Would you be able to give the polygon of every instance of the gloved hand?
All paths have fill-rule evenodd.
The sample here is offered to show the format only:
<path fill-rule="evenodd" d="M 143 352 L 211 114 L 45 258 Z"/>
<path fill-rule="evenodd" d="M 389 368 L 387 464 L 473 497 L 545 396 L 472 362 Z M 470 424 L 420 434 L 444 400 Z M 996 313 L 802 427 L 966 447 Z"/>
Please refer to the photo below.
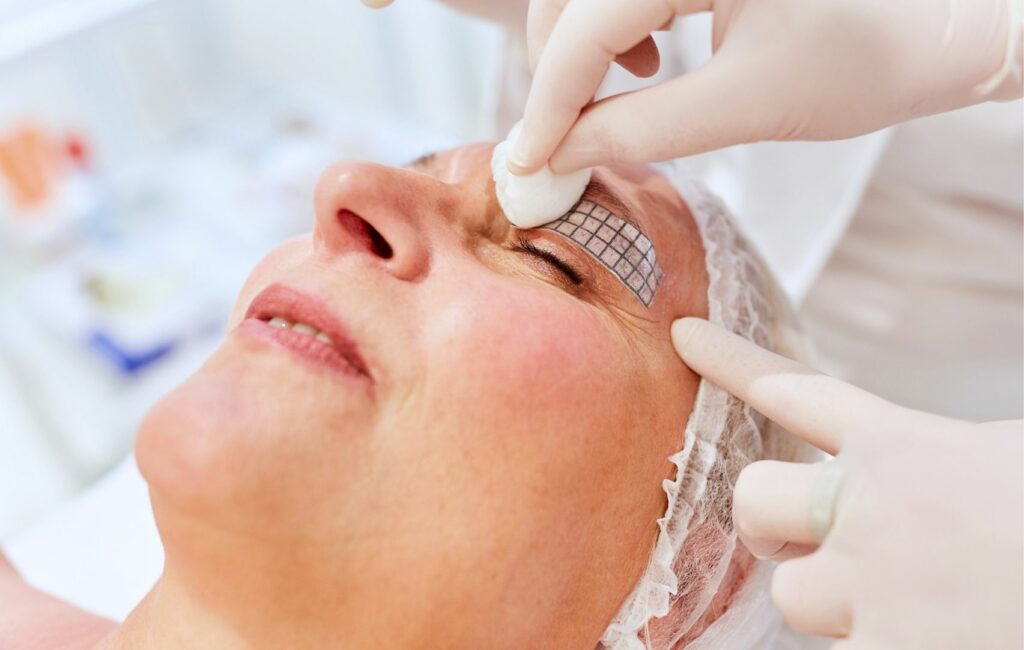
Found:
<path fill-rule="evenodd" d="M 624 0 L 530 0 L 526 39 L 535 73 L 524 116 L 524 133 L 510 154 L 508 168 L 517 175 L 534 171 L 548 161 L 556 174 L 613 162 L 647 162 L 685 156 L 734 144 L 768 140 L 831 140 L 863 134 L 915 117 L 949 110 L 990 99 L 1020 96 L 1020 0 Z M 641 46 L 651 62 L 649 35 L 680 16 L 706 11 L 713 12 L 713 57 L 707 65 L 663 84 L 590 104 L 613 58 Z"/>
<path fill-rule="evenodd" d="M 740 398 L 794 434 L 837 457 L 813 465 L 760 460 L 743 470 L 735 487 L 733 519 L 742 541 L 754 555 L 785 560 L 775 570 L 771 596 L 792 628 L 814 634 L 845 638 L 836 648 L 1022 648 L 1022 508 L 1022 422 L 968 423 L 903 408 L 763 349 L 702 319 L 687 318 L 674 322 L 671 335 L 677 352 L 694 371 Z"/>

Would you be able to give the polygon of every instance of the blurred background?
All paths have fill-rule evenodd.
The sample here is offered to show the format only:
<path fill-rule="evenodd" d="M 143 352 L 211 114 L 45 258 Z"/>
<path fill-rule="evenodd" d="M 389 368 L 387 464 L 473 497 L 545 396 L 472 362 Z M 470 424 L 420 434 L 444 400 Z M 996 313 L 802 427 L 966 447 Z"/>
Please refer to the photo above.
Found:
<path fill-rule="evenodd" d="M 310 229 L 312 186 L 325 164 L 342 157 L 398 164 L 435 147 L 491 137 L 488 104 L 504 38 L 496 27 L 456 14 L 429 0 L 405 0 L 384 12 L 370 12 L 356 0 L 291 0 L 282 3 L 245 0 L 0 0 L 0 323 L 0 539 L 32 523 L 96 479 L 129 453 L 137 422 L 154 401 L 198 367 L 215 346 L 239 286 L 255 261 L 282 239 Z"/>
<path fill-rule="evenodd" d="M 312 187 L 324 166 L 341 158 L 400 164 L 428 151 L 473 140 L 496 139 L 493 124 L 510 125 L 530 79 L 524 67 L 508 64 L 524 52 L 497 27 L 454 12 L 436 0 L 401 0 L 384 11 L 371 11 L 358 0 L 0 0 L 0 458 L 0 543 L 11 558 L 13 542 L 67 584 L 134 584 L 103 612 L 117 618 L 156 579 L 126 562 L 114 580 L 107 564 L 82 558 L 111 544 L 159 550 L 140 478 L 129 459 L 134 431 L 148 407 L 197 368 L 218 343 L 236 293 L 252 265 L 276 244 L 312 225 Z M 819 353 L 817 367 L 898 403 L 950 416 L 981 420 L 1019 418 L 1024 404 L 1022 316 L 1021 101 L 972 107 L 838 143 L 764 143 L 687 158 L 688 167 L 726 201 L 796 304 Z M 692 46 L 698 58 L 665 57 L 663 68 L 691 65 L 710 53 L 708 16 L 696 16 L 657 36 Z M 821 219 L 821 205 L 860 202 L 850 222 Z M 805 174 L 819 168 L 844 181 L 842 190 Z M 62 528 L 56 509 L 104 475 L 107 479 L 63 508 Z M 112 510 L 100 495 L 140 500 Z M 613 67 L 620 89 L 640 82 Z M 82 539 L 83 530 L 97 531 L 91 547 Z M 58 544 L 72 537 L 79 556 Z"/>

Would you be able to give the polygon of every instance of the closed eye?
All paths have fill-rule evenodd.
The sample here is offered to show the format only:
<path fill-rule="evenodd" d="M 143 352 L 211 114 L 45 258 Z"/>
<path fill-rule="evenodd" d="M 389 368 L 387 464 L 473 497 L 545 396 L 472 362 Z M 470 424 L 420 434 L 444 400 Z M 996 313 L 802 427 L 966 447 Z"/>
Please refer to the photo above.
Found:
<path fill-rule="evenodd" d="M 544 261 L 559 272 L 570 282 L 575 286 L 581 286 L 584 280 L 582 275 L 566 262 L 550 251 L 539 248 L 527 240 L 520 240 L 517 245 L 518 249 L 522 252 L 532 255 Z"/>

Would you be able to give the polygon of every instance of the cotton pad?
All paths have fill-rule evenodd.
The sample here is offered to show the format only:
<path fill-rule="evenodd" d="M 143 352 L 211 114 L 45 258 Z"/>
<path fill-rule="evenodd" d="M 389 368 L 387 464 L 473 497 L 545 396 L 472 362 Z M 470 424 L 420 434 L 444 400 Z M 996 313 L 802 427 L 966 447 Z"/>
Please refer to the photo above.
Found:
<path fill-rule="evenodd" d="M 533 228 L 554 220 L 568 212 L 580 199 L 591 178 L 591 172 L 589 168 L 566 174 L 554 174 L 547 164 L 540 170 L 532 174 L 521 176 L 511 174 L 506 167 L 507 153 L 521 132 L 521 123 L 517 123 L 510 132 L 507 138 L 494 148 L 491 164 L 497 198 L 508 220 L 518 228 Z"/>

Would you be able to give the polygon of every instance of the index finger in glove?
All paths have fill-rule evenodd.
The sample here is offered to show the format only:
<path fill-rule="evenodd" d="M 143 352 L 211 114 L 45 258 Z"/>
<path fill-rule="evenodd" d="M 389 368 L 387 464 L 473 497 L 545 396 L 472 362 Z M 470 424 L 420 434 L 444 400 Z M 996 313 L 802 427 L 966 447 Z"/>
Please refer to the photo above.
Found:
<path fill-rule="evenodd" d="M 529 6 L 527 21 L 527 45 L 530 73 L 535 71 L 542 51 L 568 0 L 533 0 Z M 660 66 L 660 56 L 656 45 L 652 37 L 648 36 L 630 49 L 616 56 L 614 61 L 633 74 L 643 78 L 655 74 Z"/>
<path fill-rule="evenodd" d="M 708 64 L 674 79 L 646 88 L 609 97 L 586 106 L 550 158 L 549 164 L 554 173 L 565 173 L 602 164 L 625 163 L 643 163 L 687 156 L 762 138 L 770 112 L 766 110 L 753 116 L 744 106 L 750 105 L 751 91 L 748 62 L 742 61 L 739 65 L 713 58 Z"/>
<path fill-rule="evenodd" d="M 672 343 L 684 362 L 698 374 L 739 398 L 798 437 L 833 455 L 838 452 L 847 438 L 859 431 L 876 431 L 903 417 L 900 408 L 869 393 L 796 362 L 768 351 L 739 336 L 698 318 L 683 318 L 672 324 Z"/>
<path fill-rule="evenodd" d="M 527 45 L 529 65 L 531 73 L 535 72 L 543 49 L 569 0 L 530 0 L 527 16 Z"/>
<path fill-rule="evenodd" d="M 542 47 L 524 114 L 522 133 L 509 156 L 509 168 L 515 173 L 533 172 L 544 164 L 577 118 L 582 108 L 591 101 L 615 57 L 632 49 L 675 15 L 666 0 L 630 0 L 627 10 L 621 0 L 572 0 L 561 12 L 547 40 L 541 45 L 532 44 L 531 48 Z"/>

